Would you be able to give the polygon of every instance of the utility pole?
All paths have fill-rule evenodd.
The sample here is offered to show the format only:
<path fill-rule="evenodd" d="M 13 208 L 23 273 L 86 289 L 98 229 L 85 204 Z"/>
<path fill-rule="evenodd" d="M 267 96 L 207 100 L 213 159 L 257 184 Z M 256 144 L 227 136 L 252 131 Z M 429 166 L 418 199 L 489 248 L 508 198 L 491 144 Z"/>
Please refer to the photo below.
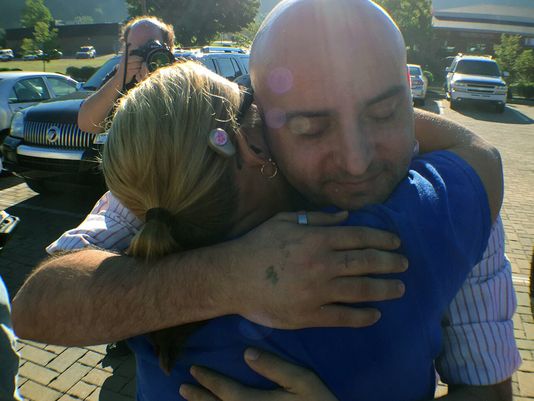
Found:
<path fill-rule="evenodd" d="M 141 0 L 141 4 L 143 15 L 147 15 L 148 14 L 147 9 L 147 7 L 146 0 Z"/>

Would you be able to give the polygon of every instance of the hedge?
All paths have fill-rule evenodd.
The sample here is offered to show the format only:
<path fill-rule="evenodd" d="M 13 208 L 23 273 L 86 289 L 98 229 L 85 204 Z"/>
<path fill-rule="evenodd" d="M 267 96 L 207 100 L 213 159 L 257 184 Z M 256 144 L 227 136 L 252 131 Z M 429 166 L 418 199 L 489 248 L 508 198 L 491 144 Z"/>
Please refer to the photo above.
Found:
<path fill-rule="evenodd" d="M 525 81 L 521 82 L 515 83 L 510 86 L 513 93 L 516 95 L 530 99 L 534 99 L 534 82 L 523 82 Z"/>
<path fill-rule="evenodd" d="M 71 67 L 67 67 L 66 72 L 67 75 L 78 81 L 83 82 L 87 81 L 92 74 L 99 68 L 95 67 L 85 66 L 80 68 L 72 66 Z"/>

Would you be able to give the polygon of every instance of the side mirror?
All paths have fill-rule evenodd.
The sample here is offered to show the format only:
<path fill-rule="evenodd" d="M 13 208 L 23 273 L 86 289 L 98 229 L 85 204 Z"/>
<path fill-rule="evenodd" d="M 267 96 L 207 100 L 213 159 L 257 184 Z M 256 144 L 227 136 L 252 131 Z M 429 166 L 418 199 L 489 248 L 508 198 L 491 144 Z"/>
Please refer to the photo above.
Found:
<path fill-rule="evenodd" d="M 86 82 L 77 82 L 76 86 L 76 90 L 78 90 L 78 91 L 82 89 L 83 88 L 83 84 Z"/>
<path fill-rule="evenodd" d="M 510 72 L 505 71 L 502 73 L 503 77 L 507 78 L 507 76 L 508 78 L 510 74 L 508 73 Z"/>
<path fill-rule="evenodd" d="M 450 67 L 446 67 L 445 70 L 445 72 L 450 73 L 451 72 L 451 68 Z"/>

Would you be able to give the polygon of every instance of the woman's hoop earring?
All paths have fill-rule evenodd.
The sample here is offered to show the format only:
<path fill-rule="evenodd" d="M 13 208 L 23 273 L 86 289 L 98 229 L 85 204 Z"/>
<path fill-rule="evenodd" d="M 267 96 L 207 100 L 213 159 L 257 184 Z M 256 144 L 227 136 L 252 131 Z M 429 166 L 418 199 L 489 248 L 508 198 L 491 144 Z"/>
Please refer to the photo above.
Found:
<path fill-rule="evenodd" d="M 261 167 L 260 171 L 262 176 L 270 180 L 275 178 L 278 174 L 278 168 L 276 163 L 270 158 L 261 166 Z M 273 171 L 270 175 L 268 172 L 267 166 L 271 166 L 271 167 Z"/>

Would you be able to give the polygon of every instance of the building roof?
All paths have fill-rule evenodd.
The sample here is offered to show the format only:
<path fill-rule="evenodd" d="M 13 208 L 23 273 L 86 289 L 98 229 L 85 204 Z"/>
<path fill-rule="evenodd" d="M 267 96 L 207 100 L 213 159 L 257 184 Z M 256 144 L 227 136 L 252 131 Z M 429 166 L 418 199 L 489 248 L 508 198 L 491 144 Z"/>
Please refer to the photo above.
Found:
<path fill-rule="evenodd" d="M 526 36 L 534 36 L 534 1 L 530 0 L 486 0 L 482 2 L 479 0 L 433 0 L 432 4 L 433 8 L 433 18 L 432 23 L 433 27 L 440 29 L 503 33 L 519 34 Z"/>
<path fill-rule="evenodd" d="M 89 24 L 67 25 L 58 25 L 54 27 L 58 30 L 58 34 L 60 37 L 67 36 L 92 36 L 113 35 L 118 37 L 120 26 L 118 23 L 101 23 L 97 24 Z M 6 40 L 21 40 L 27 37 L 32 37 L 33 33 L 33 28 L 15 28 L 6 30 Z"/>

